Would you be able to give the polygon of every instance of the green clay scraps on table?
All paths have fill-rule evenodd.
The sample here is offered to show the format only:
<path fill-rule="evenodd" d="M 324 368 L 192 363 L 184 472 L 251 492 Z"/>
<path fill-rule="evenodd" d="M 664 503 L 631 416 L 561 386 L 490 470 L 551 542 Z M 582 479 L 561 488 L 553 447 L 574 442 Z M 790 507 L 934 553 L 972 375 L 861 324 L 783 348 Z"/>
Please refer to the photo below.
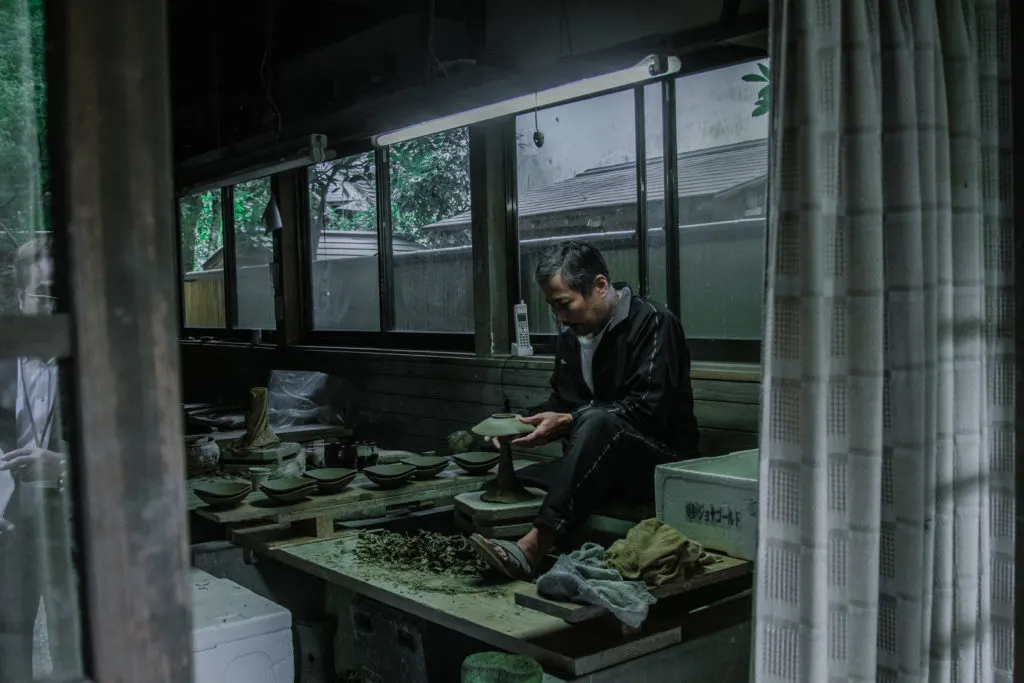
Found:
<path fill-rule="evenodd" d="M 435 532 L 419 531 L 413 534 L 376 530 L 361 533 L 356 548 L 356 556 L 363 562 L 389 566 L 403 570 L 414 570 L 443 575 L 481 575 L 487 566 L 472 549 L 466 537 L 458 535 L 448 535 Z"/>

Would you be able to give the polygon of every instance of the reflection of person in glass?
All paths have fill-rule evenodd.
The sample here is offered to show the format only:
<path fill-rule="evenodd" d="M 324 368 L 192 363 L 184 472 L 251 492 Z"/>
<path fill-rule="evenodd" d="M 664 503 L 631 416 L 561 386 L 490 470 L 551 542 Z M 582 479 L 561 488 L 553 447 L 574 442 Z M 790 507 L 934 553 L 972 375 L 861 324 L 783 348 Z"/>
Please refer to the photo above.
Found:
<path fill-rule="evenodd" d="M 69 670 L 68 652 L 77 653 L 77 603 L 74 592 L 67 507 L 63 493 L 66 464 L 58 421 L 58 377 L 56 361 L 33 358 L 0 359 L 0 682 L 32 681 L 33 633 L 41 598 L 44 602 L 50 653 L 55 677 L 71 676 L 81 672 Z M 16 253 L 14 268 L 19 306 L 25 315 L 47 315 L 53 313 L 53 263 L 46 241 L 37 238 L 21 246 Z"/>

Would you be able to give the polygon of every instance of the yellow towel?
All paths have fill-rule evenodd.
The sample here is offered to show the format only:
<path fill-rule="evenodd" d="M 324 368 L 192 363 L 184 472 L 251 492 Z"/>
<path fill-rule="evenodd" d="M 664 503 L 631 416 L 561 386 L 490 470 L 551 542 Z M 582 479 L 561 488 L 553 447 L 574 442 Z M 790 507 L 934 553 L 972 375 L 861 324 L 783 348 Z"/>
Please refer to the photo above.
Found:
<path fill-rule="evenodd" d="M 616 569 L 626 580 L 641 580 L 651 586 L 660 586 L 677 578 L 684 578 L 688 567 L 704 562 L 706 555 L 699 543 L 690 540 L 675 529 L 659 520 L 652 518 L 640 522 L 629 531 L 624 539 L 616 540 L 607 551 L 605 556 L 608 566 Z"/>

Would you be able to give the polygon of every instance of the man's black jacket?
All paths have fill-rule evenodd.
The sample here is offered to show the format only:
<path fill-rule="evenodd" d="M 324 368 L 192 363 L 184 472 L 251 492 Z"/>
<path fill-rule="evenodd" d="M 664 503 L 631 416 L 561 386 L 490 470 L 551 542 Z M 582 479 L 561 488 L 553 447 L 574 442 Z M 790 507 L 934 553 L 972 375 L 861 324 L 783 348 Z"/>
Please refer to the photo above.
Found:
<path fill-rule="evenodd" d="M 552 391 L 547 402 L 530 410 L 527 414 L 549 411 L 577 414 L 592 408 L 602 408 L 625 419 L 643 434 L 679 452 L 685 457 L 696 457 L 699 435 L 693 409 L 693 396 L 690 378 L 690 356 L 681 322 L 662 305 L 631 294 L 628 286 L 617 282 L 615 287 L 622 292 L 620 302 L 595 352 L 592 368 L 594 391 L 590 390 L 583 378 L 579 341 L 571 330 L 564 330 L 557 338 L 554 371 L 551 380 Z"/>

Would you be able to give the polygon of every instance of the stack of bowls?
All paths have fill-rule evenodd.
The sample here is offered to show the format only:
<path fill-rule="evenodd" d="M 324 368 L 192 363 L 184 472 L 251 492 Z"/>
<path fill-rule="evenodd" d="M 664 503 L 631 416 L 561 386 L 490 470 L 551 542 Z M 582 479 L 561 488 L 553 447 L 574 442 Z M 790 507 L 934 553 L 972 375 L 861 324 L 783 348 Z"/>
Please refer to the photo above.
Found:
<path fill-rule="evenodd" d="M 211 507 L 217 509 L 229 509 L 240 505 L 252 489 L 249 483 L 224 481 L 222 482 L 210 482 L 196 485 L 192 488 L 198 498 Z"/>
<path fill-rule="evenodd" d="M 454 455 L 453 458 L 458 466 L 471 475 L 484 475 L 494 468 L 498 463 L 500 456 L 499 452 L 468 452 Z"/>
<path fill-rule="evenodd" d="M 362 471 L 372 483 L 383 489 L 389 489 L 396 488 L 408 482 L 409 480 L 417 470 L 416 466 L 403 463 L 397 463 L 395 464 L 370 466 L 362 470 Z"/>
<path fill-rule="evenodd" d="M 276 503 L 294 503 L 303 500 L 317 488 L 316 480 L 303 477 L 282 477 L 275 479 L 269 480 L 260 486 L 260 491 Z"/>
<path fill-rule="evenodd" d="M 317 484 L 320 493 L 328 494 L 340 492 L 348 486 L 358 473 L 356 469 L 340 468 L 329 468 L 309 470 L 305 472 L 306 477 L 314 480 Z"/>
<path fill-rule="evenodd" d="M 432 478 L 436 476 L 447 468 L 449 461 L 448 457 L 432 455 L 417 455 L 404 458 L 401 463 L 415 467 L 413 475 L 416 479 L 423 480 Z"/>

